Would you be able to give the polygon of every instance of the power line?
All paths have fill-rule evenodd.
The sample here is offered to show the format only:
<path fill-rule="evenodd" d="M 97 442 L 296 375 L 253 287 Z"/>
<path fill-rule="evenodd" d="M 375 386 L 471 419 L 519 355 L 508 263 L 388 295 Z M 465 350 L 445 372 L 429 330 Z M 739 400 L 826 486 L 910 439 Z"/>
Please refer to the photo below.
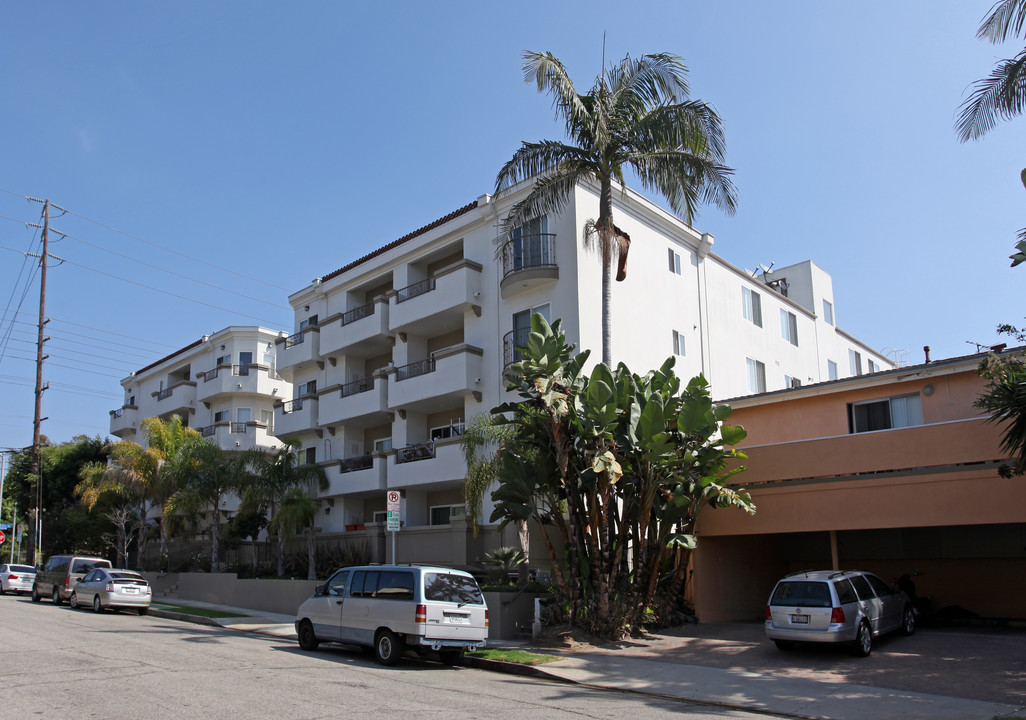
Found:
<path fill-rule="evenodd" d="M 122 395 L 118 394 L 59 382 L 50 382 L 50 386 L 58 391 L 100 399 L 120 399 Z M 4 382 L 8 384 L 15 385 L 27 383 L 33 383 L 34 379 L 29 377 L 8 375 L 0 375 L 0 382 Z"/>
<path fill-rule="evenodd" d="M 78 371 L 85 373 L 93 374 L 113 378 L 114 378 L 119 380 L 126 376 L 120 375 L 116 375 L 108 373 L 104 373 L 88 370 L 75 366 L 64 365 L 57 363 L 50 363 L 50 365 Z M 29 361 L 34 363 L 37 361 L 33 358 L 27 358 L 16 356 L 10 356 L 11 359 L 18 360 Z M 75 360 L 75 358 L 69 358 L 54 355 L 53 357 L 58 357 L 64 359 L 68 359 Z M 91 365 L 98 365 L 91 363 L 87 363 Z"/>
<path fill-rule="evenodd" d="M 99 349 L 110 349 L 111 344 L 142 351 L 138 353 L 128 352 L 121 350 L 116 351 L 122 356 L 133 356 L 144 360 L 152 357 L 152 352 L 144 348 L 140 348 L 121 343 L 106 341 L 100 339 L 92 336 L 62 330 L 60 333 L 52 333 L 50 337 L 52 341 Z M 103 342 L 102 346 L 64 337 L 66 335 L 70 335 L 78 337 L 82 337 Z M 30 331 L 15 328 L 13 332 L 21 334 L 31 334 Z M 15 324 L 22 325 L 32 325 L 24 321 L 14 321 Z"/>
<path fill-rule="evenodd" d="M 289 289 L 261 279 L 252 277 L 189 255 L 146 239 L 121 230 L 72 211 L 61 208 L 64 212 L 108 230 L 147 244 L 157 248 L 180 256 L 230 274 L 288 292 L 293 292 Z M 24 195 L 0 188 L 0 192 L 29 200 L 33 199 Z"/>
<path fill-rule="evenodd" d="M 137 363 L 123 360 L 111 360 L 108 355 L 100 355 L 77 350 L 73 348 L 57 348 L 62 350 L 67 349 L 77 353 L 82 356 L 88 357 L 92 357 L 107 361 L 107 365 L 114 364 L 119 364 L 133 369 Z M 13 342 L 31 345 L 37 344 L 33 341 L 17 339 L 12 339 Z M 51 354 L 50 357 L 58 357 L 66 359 L 77 359 L 64 356 Z M 53 342 L 52 337 L 47 342 Z"/>
<path fill-rule="evenodd" d="M 248 318 L 272 325 L 279 324 L 277 320 L 273 320 L 236 311 L 165 290 L 130 279 L 119 276 L 75 262 L 66 258 L 60 258 L 53 256 L 64 263 L 87 270 L 140 287 L 196 304 Z M 6 246 L 0 245 L 0 249 L 11 250 L 15 252 L 22 252 Z"/>
<path fill-rule="evenodd" d="M 119 337 L 141 341 L 151 344 L 173 349 L 177 349 L 179 347 L 172 344 L 150 340 L 137 336 L 124 334 L 83 324 L 65 320 L 51 316 L 50 321 L 65 324 Z M 14 311 L 18 314 L 23 315 L 32 315 L 30 313 Z"/>

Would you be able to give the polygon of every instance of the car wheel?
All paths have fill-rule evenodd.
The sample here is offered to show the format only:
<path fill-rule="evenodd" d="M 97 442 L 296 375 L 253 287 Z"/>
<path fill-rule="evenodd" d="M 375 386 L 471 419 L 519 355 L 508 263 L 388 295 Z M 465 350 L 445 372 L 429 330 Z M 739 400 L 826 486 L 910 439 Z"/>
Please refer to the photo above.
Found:
<path fill-rule="evenodd" d="M 53 604 L 57 605 L 61 605 L 62 601 L 59 588 L 55 586 L 52 593 L 52 598 Z"/>
<path fill-rule="evenodd" d="M 38 591 L 38 589 L 34 584 L 31 593 L 31 597 L 32 601 L 37 603 L 41 601 L 41 597 Z"/>
<path fill-rule="evenodd" d="M 4 587 L 3 586 L 2 582 L 0 582 L 0 596 L 5 595 L 6 595 L 6 591 Z"/>
<path fill-rule="evenodd" d="M 383 628 L 376 637 L 374 649 L 376 659 L 382 664 L 388 666 L 393 666 L 398 662 L 401 651 L 401 646 L 399 641 L 395 634 L 389 630 Z"/>
<path fill-rule="evenodd" d="M 854 650 L 856 655 L 860 657 L 866 657 L 870 655 L 872 650 L 872 632 L 868 621 L 863 621 L 859 626 L 856 637 Z"/>
<path fill-rule="evenodd" d="M 462 664 L 463 656 L 464 652 L 461 650 L 451 650 L 449 651 L 440 651 L 439 654 L 440 659 L 443 664 L 449 666 L 454 666 Z"/>
<path fill-rule="evenodd" d="M 312 624 L 308 621 L 303 621 L 300 626 L 298 632 L 298 640 L 300 648 L 305 651 L 313 651 L 317 649 L 319 645 L 319 641 L 315 634 Z"/>
<path fill-rule="evenodd" d="M 905 636 L 909 636 L 913 635 L 916 629 L 916 617 L 915 610 L 910 606 L 906 606 L 904 609 L 902 619 L 901 633 Z"/>
<path fill-rule="evenodd" d="M 103 608 L 98 594 L 94 596 L 93 603 L 93 610 L 98 613 L 102 612 Z"/>
<path fill-rule="evenodd" d="M 137 609 L 140 616 L 144 616 L 148 614 L 149 608 L 147 607 L 141 607 Z"/>
<path fill-rule="evenodd" d="M 782 651 L 788 651 L 792 650 L 796 648 L 796 644 L 794 641 L 782 640 L 773 640 L 777 648 Z"/>
<path fill-rule="evenodd" d="M 74 609 L 78 609 L 79 607 L 78 601 L 77 592 L 73 591 L 70 597 L 69 602 L 70 607 Z"/>

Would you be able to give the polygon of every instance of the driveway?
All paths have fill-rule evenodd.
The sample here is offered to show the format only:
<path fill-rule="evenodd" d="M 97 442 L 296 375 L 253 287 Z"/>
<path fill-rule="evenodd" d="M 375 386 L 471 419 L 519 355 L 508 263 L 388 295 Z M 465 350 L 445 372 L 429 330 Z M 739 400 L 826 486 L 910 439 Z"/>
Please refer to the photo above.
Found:
<path fill-rule="evenodd" d="M 856 658 L 843 647 L 807 646 L 783 653 L 764 637 L 762 623 L 711 623 L 685 626 L 660 632 L 640 641 L 632 640 L 588 649 L 597 652 L 627 651 L 636 657 L 675 663 L 753 672 L 761 675 L 873 686 L 902 691 L 933 694 L 1021 706 L 1026 704 L 1026 631 L 1011 629 L 919 629 L 911 638 L 894 634 L 877 639 L 870 658 Z"/>

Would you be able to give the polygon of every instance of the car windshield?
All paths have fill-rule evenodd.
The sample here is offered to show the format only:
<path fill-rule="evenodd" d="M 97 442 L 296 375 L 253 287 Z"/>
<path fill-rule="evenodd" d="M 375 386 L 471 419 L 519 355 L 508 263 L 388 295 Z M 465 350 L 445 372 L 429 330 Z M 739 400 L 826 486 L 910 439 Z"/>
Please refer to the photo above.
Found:
<path fill-rule="evenodd" d="M 110 567 L 110 562 L 105 560 L 76 560 L 72 572 L 75 573 L 86 573 L 97 567 Z"/>
<path fill-rule="evenodd" d="M 13 565 L 9 567 L 9 571 L 19 573 L 34 573 L 36 572 L 34 568 L 30 566 L 20 565 Z"/>
<path fill-rule="evenodd" d="M 483 604 L 483 596 L 477 583 L 472 577 L 454 574 L 427 572 L 425 576 L 424 589 L 425 599 L 435 601 L 451 602 L 463 604 Z"/>
<path fill-rule="evenodd" d="M 771 599 L 770 605 L 789 605 L 809 607 L 818 607 L 829 608 L 832 604 L 828 584 L 824 582 L 806 581 L 787 581 L 778 583 Z"/>
<path fill-rule="evenodd" d="M 136 573 L 128 572 L 111 572 L 110 576 L 115 579 L 126 579 L 136 581 L 144 580 L 141 576 Z"/>

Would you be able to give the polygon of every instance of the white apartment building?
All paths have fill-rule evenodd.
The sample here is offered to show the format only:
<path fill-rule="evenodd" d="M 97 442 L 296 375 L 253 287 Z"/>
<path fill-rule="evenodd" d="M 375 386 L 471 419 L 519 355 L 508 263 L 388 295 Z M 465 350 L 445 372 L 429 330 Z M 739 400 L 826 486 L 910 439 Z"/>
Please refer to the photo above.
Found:
<path fill-rule="evenodd" d="M 274 449 L 281 444 L 274 435 L 274 402 L 291 396 L 291 385 L 278 374 L 276 367 L 277 340 L 283 333 L 258 326 L 230 326 L 178 350 L 122 379 L 125 400 L 122 406 L 110 412 L 110 432 L 121 439 L 147 444 L 140 425 L 143 419 L 155 416 L 166 420 L 177 413 L 186 425 L 196 429 L 224 450 Z"/>
<path fill-rule="evenodd" d="M 581 184 L 561 214 L 538 218 L 517 230 L 505 252 L 496 254 L 497 225 L 509 208 L 529 190 L 528 185 L 497 198 L 487 195 L 314 281 L 288 298 L 297 315 L 293 334 L 278 340 L 278 369 L 292 384 L 293 397 L 275 405 L 275 433 L 303 441 L 303 461 L 323 465 L 331 482 L 322 499 L 322 532 L 367 539 L 374 560 L 389 560 L 384 528 L 387 490 L 402 492 L 399 560 L 469 566 L 488 548 L 515 541 L 497 536 L 493 525 L 474 536 L 463 519 L 465 466 L 458 441 L 466 420 L 507 400 L 501 375 L 526 337 L 533 311 L 562 320 L 569 342 L 593 350 L 590 362 L 599 361 L 601 344 L 601 262 L 580 245 L 584 221 L 598 216 L 597 187 Z M 810 261 L 753 275 L 713 254 L 713 236 L 697 232 L 639 194 L 615 192 L 614 220 L 631 241 L 625 281 L 614 283 L 611 312 L 613 359 L 642 374 L 677 354 L 677 373 L 685 379 L 704 372 L 716 398 L 735 397 L 892 368 L 894 363 L 840 329 L 830 276 Z M 487 500 L 481 520 L 486 523 L 491 511 Z"/>

